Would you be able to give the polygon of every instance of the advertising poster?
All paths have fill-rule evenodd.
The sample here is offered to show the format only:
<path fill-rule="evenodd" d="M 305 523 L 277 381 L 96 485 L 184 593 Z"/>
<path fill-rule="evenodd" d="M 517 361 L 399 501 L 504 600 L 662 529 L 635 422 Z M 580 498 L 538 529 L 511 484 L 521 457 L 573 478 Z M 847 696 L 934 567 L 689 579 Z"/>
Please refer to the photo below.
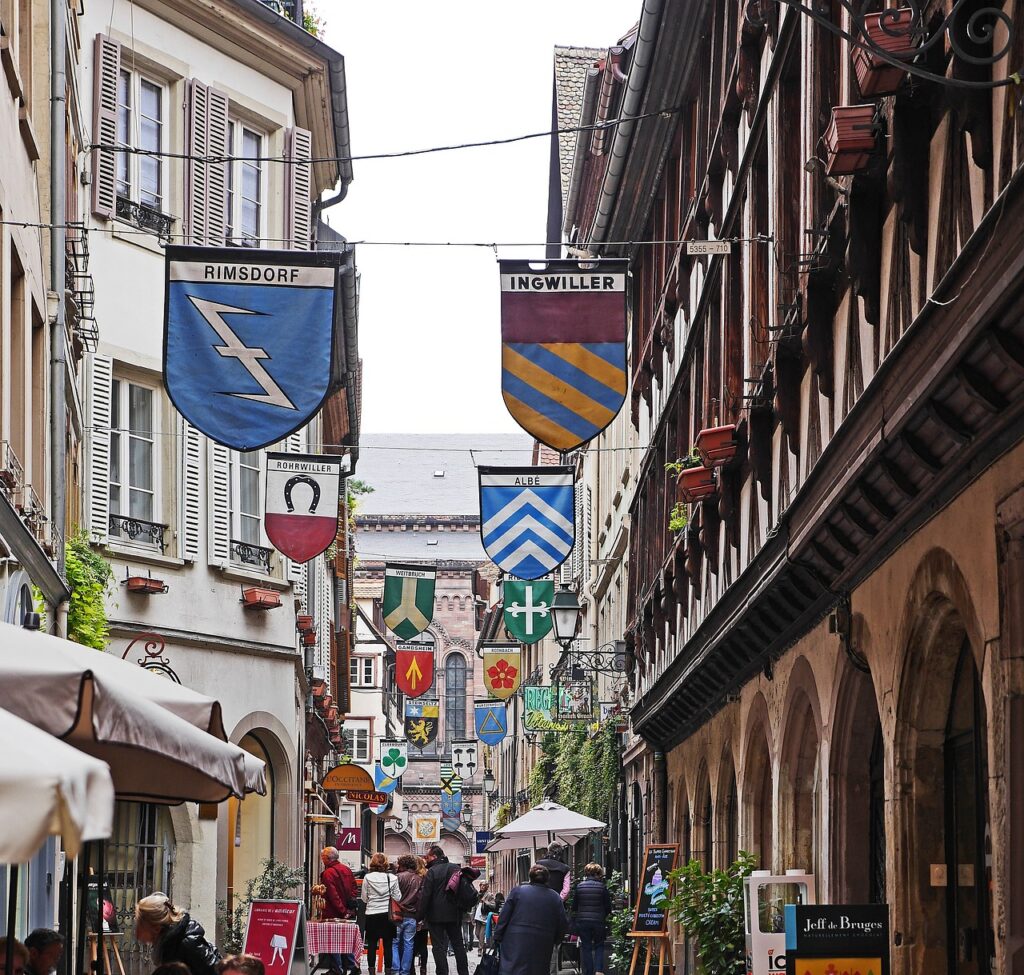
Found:
<path fill-rule="evenodd" d="M 648 845 L 645 849 L 642 871 L 640 875 L 632 933 L 635 936 L 655 936 L 663 934 L 667 929 L 667 907 L 666 902 L 669 892 L 668 874 L 675 868 L 679 848 L 676 844 Z"/>
<path fill-rule="evenodd" d="M 890 949 L 888 905 L 814 905 L 788 904 L 784 906 L 786 938 L 786 975 L 889 975 Z"/>
<path fill-rule="evenodd" d="M 255 956 L 263 962 L 266 975 L 291 975 L 293 960 L 298 966 L 297 971 L 306 972 L 308 968 L 305 950 L 305 916 L 302 902 L 293 900 L 255 900 L 251 903 L 244 941 L 244 953 Z"/>

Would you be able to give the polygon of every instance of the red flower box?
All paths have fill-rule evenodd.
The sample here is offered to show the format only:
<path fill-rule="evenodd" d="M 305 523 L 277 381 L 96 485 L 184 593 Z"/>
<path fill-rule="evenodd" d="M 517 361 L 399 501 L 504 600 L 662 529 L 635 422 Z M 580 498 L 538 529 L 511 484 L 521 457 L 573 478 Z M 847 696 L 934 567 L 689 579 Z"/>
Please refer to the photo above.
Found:
<path fill-rule="evenodd" d="M 916 32 L 910 29 L 914 19 L 913 11 L 908 8 L 890 8 L 883 23 L 883 13 L 866 14 L 864 18 L 864 34 L 867 40 L 896 58 L 909 61 L 919 46 L 919 38 Z M 864 98 L 872 98 L 897 92 L 906 76 L 906 71 L 881 59 L 871 48 L 858 47 L 853 50 L 853 59 L 859 91 Z"/>
<path fill-rule="evenodd" d="M 301 642 L 303 646 L 311 647 L 317 645 L 317 633 L 313 630 L 307 630 L 301 632 Z"/>
<path fill-rule="evenodd" d="M 338 707 L 332 704 L 327 710 L 326 713 L 325 718 L 329 725 L 338 722 L 339 711 Z"/>
<path fill-rule="evenodd" d="M 849 175 L 864 171 L 868 166 L 876 145 L 876 131 L 874 123 L 875 105 L 859 105 L 855 106 L 835 106 L 832 110 L 832 118 L 824 138 L 827 156 L 827 171 L 829 175 Z"/>
<path fill-rule="evenodd" d="M 168 586 L 160 579 L 155 579 L 151 577 L 131 576 L 125 580 L 125 585 L 128 592 L 142 594 L 163 594 L 168 592 Z"/>
<path fill-rule="evenodd" d="M 319 704 L 319 700 L 325 697 L 326 693 L 326 683 L 312 686 L 312 692 L 313 696 L 317 701 L 318 706 Z"/>
<path fill-rule="evenodd" d="M 729 424 L 701 430 L 697 436 L 695 444 L 696 450 L 706 468 L 724 467 L 735 457 L 737 451 L 736 428 L 734 424 Z"/>
<path fill-rule="evenodd" d="M 316 700 L 316 705 L 323 713 L 333 704 L 333 697 L 329 694 L 325 694 L 323 697 Z"/>
<path fill-rule="evenodd" d="M 300 614 L 296 616 L 296 627 L 299 632 L 305 632 L 314 628 L 314 620 L 312 615 Z"/>
<path fill-rule="evenodd" d="M 679 498 L 686 503 L 693 503 L 714 495 L 717 489 L 716 477 L 713 470 L 705 467 L 700 466 L 682 470 L 679 474 L 677 483 Z"/>
<path fill-rule="evenodd" d="M 243 608 L 248 611 L 262 611 L 277 608 L 281 606 L 280 594 L 274 590 L 258 587 L 251 587 L 242 589 L 242 596 Z"/>

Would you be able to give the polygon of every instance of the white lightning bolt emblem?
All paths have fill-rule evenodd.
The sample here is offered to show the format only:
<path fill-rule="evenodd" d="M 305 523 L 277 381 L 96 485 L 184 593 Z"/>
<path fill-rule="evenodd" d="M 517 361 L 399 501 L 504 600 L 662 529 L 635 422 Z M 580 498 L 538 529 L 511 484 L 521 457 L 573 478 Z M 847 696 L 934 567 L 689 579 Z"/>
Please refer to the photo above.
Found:
<path fill-rule="evenodd" d="M 264 391 L 263 393 L 225 393 L 227 395 L 293 410 L 297 409 L 258 360 L 272 358 L 262 347 L 247 347 L 223 319 L 224 314 L 240 314 L 249 315 L 257 313 L 249 309 L 236 307 L 189 295 L 188 298 L 225 344 L 214 348 L 222 357 L 235 357 Z"/>

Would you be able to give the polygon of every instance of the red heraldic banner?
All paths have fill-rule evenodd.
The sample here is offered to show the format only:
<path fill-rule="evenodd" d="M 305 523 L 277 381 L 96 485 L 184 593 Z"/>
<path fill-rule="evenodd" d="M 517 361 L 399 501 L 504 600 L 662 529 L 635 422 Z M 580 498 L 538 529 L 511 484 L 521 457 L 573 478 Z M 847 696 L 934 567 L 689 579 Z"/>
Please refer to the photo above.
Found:
<path fill-rule="evenodd" d="M 617 260 L 553 260 L 538 262 L 518 260 L 500 260 L 502 352 L 502 392 L 505 403 L 515 421 L 539 441 L 556 450 L 567 452 L 591 440 L 607 427 L 620 410 L 626 394 L 626 285 L 628 261 Z"/>
<path fill-rule="evenodd" d="M 342 459 L 337 456 L 320 456 L 283 453 L 266 453 L 266 486 L 265 529 L 269 541 L 281 553 L 296 562 L 306 562 L 327 550 L 337 536 Z"/>
<path fill-rule="evenodd" d="M 435 667 L 435 648 L 433 643 L 407 642 L 397 642 L 396 650 L 395 678 L 399 688 L 407 697 L 414 698 L 423 695 L 433 684 Z"/>

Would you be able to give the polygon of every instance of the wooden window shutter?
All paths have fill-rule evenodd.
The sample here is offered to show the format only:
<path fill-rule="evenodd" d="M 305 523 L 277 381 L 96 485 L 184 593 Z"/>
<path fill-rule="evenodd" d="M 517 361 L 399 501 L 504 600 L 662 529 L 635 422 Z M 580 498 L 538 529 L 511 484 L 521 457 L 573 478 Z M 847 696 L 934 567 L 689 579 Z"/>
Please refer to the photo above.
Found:
<path fill-rule="evenodd" d="M 230 456 L 229 449 L 211 441 L 208 445 L 208 458 L 209 551 L 208 559 L 210 565 L 225 566 L 230 562 Z"/>
<path fill-rule="evenodd" d="M 285 235 L 288 249 L 310 249 L 312 232 L 312 185 L 311 166 L 308 161 L 311 157 L 311 132 L 297 127 L 286 131 L 286 157 L 289 162 L 285 167 Z"/>
<path fill-rule="evenodd" d="M 121 47 L 117 42 L 101 34 L 95 37 L 93 70 L 94 78 L 93 109 L 93 139 L 96 144 L 111 146 L 117 144 L 117 91 L 121 62 Z M 107 149 L 94 149 L 92 157 L 92 213 L 99 217 L 112 220 L 116 210 L 116 153 Z"/>
<path fill-rule="evenodd" d="M 183 421 L 182 474 L 182 501 L 181 522 L 182 526 L 180 556 L 187 561 L 194 561 L 199 557 L 202 491 L 201 486 L 201 464 L 202 436 L 198 430 L 186 421 Z"/>
<path fill-rule="evenodd" d="M 197 245 L 223 245 L 225 236 L 226 170 L 227 162 L 208 162 L 190 157 L 186 162 L 185 210 L 187 223 L 185 228 L 188 242 Z M 215 156 L 227 154 L 228 112 L 228 99 L 225 94 L 207 86 L 195 79 L 191 79 L 188 84 L 186 116 L 186 152 L 191 156 Z"/>
<path fill-rule="evenodd" d="M 89 422 L 92 434 L 89 443 L 89 523 L 92 540 L 98 542 L 106 542 L 109 530 L 109 493 L 111 408 L 113 373 L 113 360 L 107 356 L 96 354 L 90 357 L 91 375 L 89 407 Z"/>

